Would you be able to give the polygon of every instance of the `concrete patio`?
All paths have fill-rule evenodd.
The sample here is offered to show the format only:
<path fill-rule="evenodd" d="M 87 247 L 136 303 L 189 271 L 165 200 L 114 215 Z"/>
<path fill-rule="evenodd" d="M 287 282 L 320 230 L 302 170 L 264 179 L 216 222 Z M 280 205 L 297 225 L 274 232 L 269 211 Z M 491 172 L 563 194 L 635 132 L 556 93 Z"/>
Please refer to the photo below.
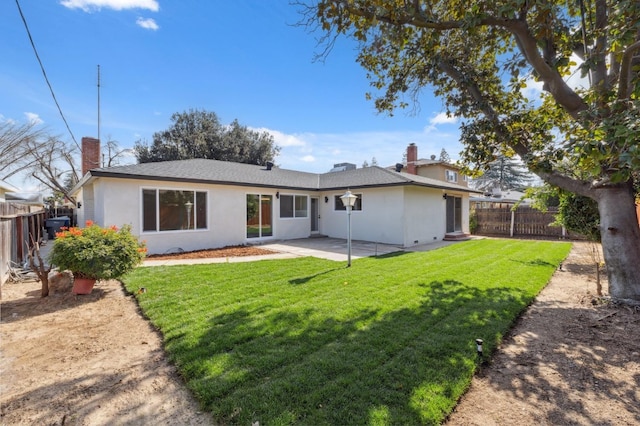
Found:
<path fill-rule="evenodd" d="M 324 237 L 309 238 L 281 241 L 259 245 L 259 247 L 276 252 L 270 255 L 220 258 L 160 260 L 144 260 L 144 266 L 152 266 L 186 264 L 225 263 L 244 262 L 269 259 L 281 259 L 311 256 L 330 260 L 347 262 L 348 255 L 347 246 L 347 241 L 343 239 Z M 364 241 L 352 240 L 351 256 L 353 260 L 364 257 L 378 256 L 401 251 L 409 252 L 433 250 L 442 247 L 457 243 L 452 241 L 437 241 L 433 243 L 406 248 L 393 245 Z"/>

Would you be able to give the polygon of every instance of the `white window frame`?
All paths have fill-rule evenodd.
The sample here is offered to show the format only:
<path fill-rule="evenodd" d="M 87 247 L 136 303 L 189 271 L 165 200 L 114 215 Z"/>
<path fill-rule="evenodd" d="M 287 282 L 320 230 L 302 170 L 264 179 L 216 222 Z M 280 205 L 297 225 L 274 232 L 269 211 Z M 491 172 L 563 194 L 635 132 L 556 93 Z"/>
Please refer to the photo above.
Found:
<path fill-rule="evenodd" d="M 452 182 L 456 183 L 458 180 L 458 173 L 455 171 L 447 169 L 446 171 L 445 169 L 445 175 L 447 182 Z"/>
<path fill-rule="evenodd" d="M 209 191 L 203 190 L 184 188 L 147 187 L 140 187 L 140 226 L 141 232 L 145 234 L 158 233 L 196 232 L 208 231 L 210 224 L 210 217 L 209 219 L 210 208 Z M 192 192 L 193 194 L 194 203 L 192 212 L 194 223 L 192 224 L 193 228 L 183 229 L 160 230 L 160 199 L 159 195 L 160 191 Z M 144 206 L 144 191 L 155 191 L 155 230 L 145 230 L 144 221 L 145 217 Z M 205 215 L 206 219 L 206 227 L 198 228 L 197 221 L 197 193 L 202 193 L 205 195 L 206 209 Z"/>
<path fill-rule="evenodd" d="M 293 194 L 280 194 L 279 199 L 280 204 L 279 211 L 279 217 L 282 219 L 307 219 L 309 216 L 309 200 L 307 195 Z M 292 216 L 283 216 L 281 208 L 283 199 L 283 197 L 292 197 Z M 301 199 L 305 199 L 305 207 L 304 211 L 297 209 L 296 201 Z"/>

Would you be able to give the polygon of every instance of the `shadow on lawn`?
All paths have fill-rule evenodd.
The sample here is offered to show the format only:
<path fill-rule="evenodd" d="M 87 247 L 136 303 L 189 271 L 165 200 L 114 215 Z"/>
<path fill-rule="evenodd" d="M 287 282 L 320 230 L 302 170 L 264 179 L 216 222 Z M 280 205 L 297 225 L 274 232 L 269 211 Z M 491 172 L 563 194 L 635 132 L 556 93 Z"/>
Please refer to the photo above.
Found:
<path fill-rule="evenodd" d="M 378 310 L 364 310 L 346 319 L 328 318 L 312 308 L 299 312 L 260 309 L 259 313 L 245 309 L 213 317 L 209 328 L 193 346 L 184 339 L 172 339 L 167 349 L 184 357 L 179 362 L 192 390 L 220 422 L 246 424 L 258 421 L 262 424 L 366 424 L 378 421 L 389 424 L 438 424 L 444 419 L 468 385 L 477 364 L 475 338 L 485 339 L 485 354 L 491 352 L 519 312 L 528 305 L 531 299 L 520 290 L 498 288 L 482 290 L 454 281 L 420 283 L 424 290 L 415 308 L 404 308 L 382 315 Z"/>
<path fill-rule="evenodd" d="M 307 276 L 289 280 L 289 283 L 295 285 L 305 284 L 310 281 L 320 276 L 331 273 L 340 269 L 345 269 L 342 267 L 338 268 L 336 268 L 330 269 Z"/>

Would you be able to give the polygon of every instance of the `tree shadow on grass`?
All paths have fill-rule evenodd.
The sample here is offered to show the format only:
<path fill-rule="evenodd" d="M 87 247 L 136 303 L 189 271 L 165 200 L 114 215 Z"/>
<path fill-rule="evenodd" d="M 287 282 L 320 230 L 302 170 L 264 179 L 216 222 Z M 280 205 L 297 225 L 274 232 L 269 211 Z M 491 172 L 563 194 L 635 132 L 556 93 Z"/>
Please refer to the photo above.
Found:
<path fill-rule="evenodd" d="M 245 308 L 226 314 L 213 316 L 205 333 L 195 341 L 185 338 L 172 339 L 166 346 L 176 357 L 179 367 L 198 398 L 221 423 L 246 424 L 258 421 L 262 424 L 366 424 L 378 421 L 389 424 L 438 424 L 446 417 L 468 385 L 477 365 L 475 339 L 484 338 L 487 353 L 493 350 L 516 316 L 530 303 L 530 297 L 520 290 L 495 288 L 483 290 L 455 281 L 421 283 L 420 301 L 415 306 L 384 313 L 376 309 L 364 309 L 345 318 L 328 316 L 311 307 L 299 313 L 285 309 L 262 311 L 258 314 Z"/>

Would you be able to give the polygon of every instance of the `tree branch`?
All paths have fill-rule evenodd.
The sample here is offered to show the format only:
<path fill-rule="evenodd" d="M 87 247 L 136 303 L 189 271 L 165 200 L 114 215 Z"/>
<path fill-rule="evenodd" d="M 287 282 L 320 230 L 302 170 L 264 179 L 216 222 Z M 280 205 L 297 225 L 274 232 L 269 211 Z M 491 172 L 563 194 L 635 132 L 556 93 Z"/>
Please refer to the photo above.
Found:
<path fill-rule="evenodd" d="M 588 106 L 580 96 L 568 86 L 559 73 L 541 56 L 537 45 L 537 41 L 530 32 L 526 20 L 526 16 L 522 16 L 518 19 L 502 19 L 491 16 L 482 16 L 475 26 L 501 27 L 510 32 L 516 39 L 517 44 L 520 48 L 521 52 L 545 84 L 545 88 L 556 100 L 573 118 L 578 119 L 579 113 L 586 110 Z M 416 27 L 440 31 L 463 28 L 465 24 L 463 21 L 437 21 L 425 18 L 418 10 L 406 11 L 410 8 L 405 9 L 405 13 L 399 13 L 392 16 L 377 12 L 380 9 L 357 7 L 347 0 L 334 0 L 333 3 L 347 12 L 353 15 L 394 25 L 412 25 Z M 522 8 L 522 13 L 526 13 L 527 9 Z"/>
<path fill-rule="evenodd" d="M 597 35 L 595 46 L 592 52 L 592 58 L 595 64 L 594 79 L 592 83 L 593 87 L 598 87 L 604 94 L 609 89 L 608 85 L 606 55 L 607 46 L 606 27 L 608 23 L 606 0 L 596 0 L 595 3 L 596 10 L 595 23 L 595 31 Z"/>
<path fill-rule="evenodd" d="M 631 86 L 630 82 L 632 78 L 632 66 L 634 53 L 640 49 L 640 41 L 637 41 L 626 48 L 624 53 L 620 68 L 620 73 L 618 95 L 618 99 L 623 100 L 628 99 L 631 94 Z"/>
<path fill-rule="evenodd" d="M 537 45 L 537 41 L 530 33 L 526 22 L 516 21 L 510 21 L 506 28 L 513 34 L 522 53 L 544 83 L 544 88 L 553 96 L 557 103 L 563 107 L 574 119 L 578 119 L 580 112 L 587 110 L 588 106 L 580 96 L 573 90 L 568 85 L 557 71 L 550 66 L 540 54 Z"/>
<path fill-rule="evenodd" d="M 451 77 L 459 86 L 475 99 L 481 110 L 485 115 L 493 124 L 494 131 L 504 140 L 510 140 L 509 144 L 520 157 L 520 158 L 525 159 L 532 156 L 528 147 L 523 143 L 515 140 L 503 131 L 499 116 L 496 110 L 487 102 L 478 86 L 464 77 L 460 71 L 450 64 L 442 60 L 437 63 L 441 70 Z M 555 171 L 547 172 L 538 170 L 534 172 L 545 181 L 562 188 L 585 196 L 592 197 L 593 195 L 589 190 L 592 186 L 587 182 L 572 178 Z"/>

